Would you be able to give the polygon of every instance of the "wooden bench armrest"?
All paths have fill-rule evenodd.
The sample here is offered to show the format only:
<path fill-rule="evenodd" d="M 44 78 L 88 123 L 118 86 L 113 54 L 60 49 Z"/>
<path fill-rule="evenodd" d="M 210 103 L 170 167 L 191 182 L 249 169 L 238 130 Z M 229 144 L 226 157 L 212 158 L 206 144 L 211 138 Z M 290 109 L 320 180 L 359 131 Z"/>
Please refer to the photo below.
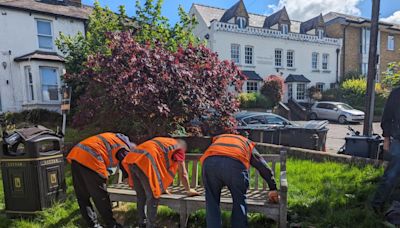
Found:
<path fill-rule="evenodd" d="M 285 194 L 288 190 L 288 184 L 286 175 L 286 171 L 281 171 L 280 176 L 280 190 L 281 192 L 285 192 Z"/>

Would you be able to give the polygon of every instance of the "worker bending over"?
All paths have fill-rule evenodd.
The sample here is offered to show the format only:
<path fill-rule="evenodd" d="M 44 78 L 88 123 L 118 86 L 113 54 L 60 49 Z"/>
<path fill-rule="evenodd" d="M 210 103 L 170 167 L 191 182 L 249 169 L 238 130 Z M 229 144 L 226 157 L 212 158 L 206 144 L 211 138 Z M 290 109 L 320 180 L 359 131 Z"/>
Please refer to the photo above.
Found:
<path fill-rule="evenodd" d="M 269 201 L 276 204 L 279 200 L 273 173 L 264 159 L 260 155 L 255 148 L 255 144 L 245 137 L 233 134 L 223 134 L 213 138 L 213 142 L 203 155 L 200 160 L 202 164 L 202 177 L 206 192 L 206 217 L 207 227 L 212 228 L 218 228 L 222 226 L 220 207 L 220 198 L 222 187 L 227 186 L 233 198 L 233 205 L 231 219 L 232 227 L 244 228 L 248 226 L 247 219 L 246 192 L 249 186 L 249 176 L 248 171 L 251 165 L 255 167 L 266 182 L 267 182 L 270 189 L 268 196 Z"/>
<path fill-rule="evenodd" d="M 195 196 L 200 194 L 190 188 L 187 172 L 185 165 L 185 154 L 187 147 L 185 141 L 171 138 L 161 137 L 156 137 L 139 145 L 126 156 L 122 163 L 129 176 L 129 184 L 134 187 L 137 194 L 137 206 L 139 221 L 139 227 L 146 227 L 148 228 L 155 227 L 155 222 L 160 195 L 167 192 L 167 188 L 171 185 L 178 170 L 180 178 L 188 196 Z M 147 209 L 145 214 L 145 204 Z"/>
<path fill-rule="evenodd" d="M 119 160 L 122 160 L 135 145 L 131 143 L 128 137 L 119 133 L 103 133 L 88 138 L 75 145 L 68 155 L 67 159 L 71 166 L 73 184 L 80 211 L 82 215 L 89 227 L 102 227 L 99 223 L 95 212 L 90 201 L 91 197 L 107 228 L 122 227 L 113 217 L 112 208 L 107 189 L 106 184 L 108 177 L 119 164 Z"/>

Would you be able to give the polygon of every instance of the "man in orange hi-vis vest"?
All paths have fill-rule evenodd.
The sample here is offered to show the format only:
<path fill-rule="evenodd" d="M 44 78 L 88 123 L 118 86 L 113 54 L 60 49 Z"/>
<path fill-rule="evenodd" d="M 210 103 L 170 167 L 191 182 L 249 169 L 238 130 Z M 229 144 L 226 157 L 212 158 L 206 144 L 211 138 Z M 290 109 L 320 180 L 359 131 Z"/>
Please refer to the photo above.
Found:
<path fill-rule="evenodd" d="M 154 227 L 159 199 L 162 194 L 167 192 L 167 188 L 171 185 L 178 170 L 180 178 L 188 196 L 193 196 L 200 195 L 195 190 L 190 188 L 185 162 L 186 143 L 182 140 L 164 137 L 156 137 L 139 145 L 126 156 L 122 163 L 129 176 L 129 183 L 131 187 L 133 186 L 137 194 L 137 204 L 139 223 L 139 227 L 145 227 L 149 228 Z M 147 209 L 145 214 L 145 204 Z"/>
<path fill-rule="evenodd" d="M 88 138 L 75 145 L 70 152 L 67 157 L 68 162 L 71 163 L 71 170 L 74 188 L 81 214 L 87 223 L 88 227 L 102 227 L 97 220 L 97 216 L 93 209 L 90 199 L 91 197 L 107 228 L 114 228 L 123 227 L 113 218 L 112 207 L 107 190 L 106 183 L 109 176 L 115 168 L 119 165 L 121 161 L 135 145 L 131 143 L 128 137 L 119 133 L 103 133 Z"/>
<path fill-rule="evenodd" d="M 255 144 L 245 137 L 233 134 L 223 134 L 213 138 L 213 141 L 200 160 L 202 164 L 202 177 L 206 192 L 206 217 L 207 227 L 212 228 L 218 228 L 222 226 L 220 207 L 220 198 L 222 187 L 227 186 L 231 193 L 233 201 L 231 220 L 232 227 L 243 228 L 248 227 L 247 218 L 246 193 L 249 186 L 249 182 L 248 169 L 253 165 L 268 184 L 270 191 L 268 194 L 269 201 L 276 204 L 279 200 L 273 173 L 266 162 L 255 149 Z"/>

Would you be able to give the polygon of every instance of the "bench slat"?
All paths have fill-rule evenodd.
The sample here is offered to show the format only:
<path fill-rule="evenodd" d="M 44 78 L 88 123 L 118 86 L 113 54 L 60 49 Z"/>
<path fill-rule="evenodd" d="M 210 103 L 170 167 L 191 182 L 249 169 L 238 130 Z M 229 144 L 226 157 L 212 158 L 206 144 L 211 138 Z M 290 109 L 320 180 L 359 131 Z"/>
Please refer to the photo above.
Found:
<path fill-rule="evenodd" d="M 198 179 L 198 160 L 194 160 L 192 164 L 192 172 L 191 183 L 191 187 L 193 188 L 197 187 Z"/>
<path fill-rule="evenodd" d="M 256 170 L 254 170 L 255 174 L 254 172 L 254 181 L 255 179 L 254 184 L 254 189 L 257 190 L 258 190 L 259 186 L 259 182 L 258 182 L 260 177 L 259 174 L 260 173 Z"/>

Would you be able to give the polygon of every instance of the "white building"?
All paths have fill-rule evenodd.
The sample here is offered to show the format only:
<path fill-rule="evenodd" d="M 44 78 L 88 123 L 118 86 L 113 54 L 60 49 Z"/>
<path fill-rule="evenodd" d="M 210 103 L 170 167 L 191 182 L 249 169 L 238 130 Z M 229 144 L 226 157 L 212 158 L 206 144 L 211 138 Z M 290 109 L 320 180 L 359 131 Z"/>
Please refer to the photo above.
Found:
<path fill-rule="evenodd" d="M 44 108 L 56 111 L 60 110 L 60 100 L 59 89 L 62 83 L 60 77 L 65 72 L 64 61 L 62 54 L 55 45 L 55 41 L 60 32 L 71 35 L 75 35 L 79 32 L 85 33 L 85 22 L 92 9 L 81 5 L 81 0 L 0 0 L 0 102 L 0 112 L 13 111 L 19 111 L 27 109 L 40 108 Z"/>
<path fill-rule="evenodd" d="M 307 102 L 307 88 L 314 86 L 321 90 L 328 89 L 335 86 L 339 79 L 340 52 L 342 43 L 341 39 L 330 38 L 325 36 L 325 25 L 322 14 L 305 22 L 301 22 L 290 20 L 285 8 L 269 16 L 248 13 L 242 0 L 241 0 L 229 9 L 222 9 L 193 3 L 189 13 L 197 18 L 198 24 L 194 30 L 195 35 L 202 39 L 206 39 L 208 47 L 219 54 L 221 59 L 229 59 L 235 62 L 249 78 L 244 85 L 243 92 L 258 92 L 264 79 L 270 75 L 281 75 L 285 81 L 285 92 L 284 101 L 291 97 L 301 102 Z"/>

